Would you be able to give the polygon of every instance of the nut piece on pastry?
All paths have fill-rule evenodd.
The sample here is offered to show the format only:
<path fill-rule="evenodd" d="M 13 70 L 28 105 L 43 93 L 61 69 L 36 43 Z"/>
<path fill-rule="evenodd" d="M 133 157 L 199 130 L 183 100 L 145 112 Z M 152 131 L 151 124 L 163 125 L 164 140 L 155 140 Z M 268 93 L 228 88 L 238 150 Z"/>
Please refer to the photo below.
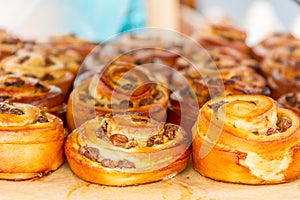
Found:
<path fill-rule="evenodd" d="M 192 129 L 195 136 L 192 146 L 193 152 L 193 163 L 197 171 L 204 176 L 217 180 L 228 182 L 250 184 L 272 184 L 290 181 L 299 177 L 300 173 L 299 167 L 300 157 L 300 119 L 297 114 L 287 109 L 277 107 L 276 102 L 269 97 L 258 95 L 234 95 L 226 97 L 218 97 L 207 102 L 200 111 L 197 122 Z"/>
<path fill-rule="evenodd" d="M 43 176 L 56 169 L 64 162 L 63 147 L 64 140 L 67 134 L 63 126 L 63 122 L 58 117 L 44 112 L 37 107 L 27 104 L 1 102 L 0 107 L 0 179 L 15 180 L 24 180 Z"/>
<path fill-rule="evenodd" d="M 292 110 L 298 114 L 300 117 L 300 93 L 298 92 L 296 93 L 288 93 L 281 96 L 278 100 L 279 103 L 284 107 L 288 109 Z"/>
<path fill-rule="evenodd" d="M 282 48 L 277 48 L 270 52 L 263 62 L 261 66 L 261 70 L 264 76 L 267 78 L 268 84 L 271 90 L 271 95 L 274 99 L 278 99 L 282 95 L 286 93 L 292 92 L 296 92 L 300 91 L 300 40 L 298 40 L 298 45 L 281 47 Z"/>
<path fill-rule="evenodd" d="M 60 88 L 52 85 L 47 85 L 42 83 L 37 79 L 32 78 L 28 77 L 20 76 L 13 74 L 6 74 L 0 76 L 0 102 L 6 101 L 7 102 L 11 102 L 26 103 L 31 104 L 38 107 L 44 107 L 46 112 L 48 112 L 62 118 L 64 111 L 65 113 L 66 106 L 64 102 L 64 97 Z"/>
<path fill-rule="evenodd" d="M 147 117 L 140 116 L 129 114 L 131 115 L 113 115 L 99 116 L 86 122 L 72 132 L 68 137 L 65 144 L 65 151 L 68 162 L 72 171 L 84 180 L 99 184 L 117 186 L 134 185 L 152 182 L 172 177 L 184 170 L 189 160 L 190 151 L 187 136 L 181 127 L 170 123 L 159 122 Z"/>
<path fill-rule="evenodd" d="M 84 82 L 79 86 L 73 90 L 68 101 L 67 114 L 68 127 L 72 130 L 80 125 L 84 122 L 95 117 L 97 115 L 102 115 L 114 113 L 124 113 L 128 112 L 133 113 L 138 113 L 144 116 L 149 116 L 159 121 L 163 120 L 165 118 L 168 101 L 168 89 L 159 83 L 151 76 L 147 72 L 144 68 L 126 63 L 112 63 L 103 69 L 103 71 Z"/>
<path fill-rule="evenodd" d="M 0 64 L 0 67 L 4 69 L 4 71 L 8 73 L 12 73 L 24 76 L 32 77 L 33 78 L 38 78 L 42 82 L 46 84 L 54 85 L 60 88 L 65 95 L 68 94 L 71 89 L 74 78 L 73 74 L 65 70 L 65 67 L 63 63 L 53 56 L 47 56 L 40 53 L 34 52 L 23 51 L 19 51 L 14 55 L 10 56 L 2 60 Z"/>

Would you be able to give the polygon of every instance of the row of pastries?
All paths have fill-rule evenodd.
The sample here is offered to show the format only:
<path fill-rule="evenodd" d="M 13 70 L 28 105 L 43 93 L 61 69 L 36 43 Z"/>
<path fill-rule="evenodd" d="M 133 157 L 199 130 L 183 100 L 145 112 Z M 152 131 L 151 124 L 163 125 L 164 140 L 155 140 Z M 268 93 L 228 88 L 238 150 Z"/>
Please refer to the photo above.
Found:
<path fill-rule="evenodd" d="M 23 40 L 3 30 L 0 33 L 0 160 L 0 178 L 10 180 L 25 180 L 43 176 L 58 169 L 66 158 L 72 171 L 81 178 L 92 183 L 119 186 L 142 184 L 173 177 L 184 170 L 192 156 L 193 167 L 202 175 L 220 181 L 250 184 L 271 184 L 285 182 L 298 178 L 300 174 L 300 87 L 300 40 L 288 33 L 274 33 L 251 48 L 246 44 L 247 33 L 232 25 L 211 24 L 204 29 L 197 31 L 190 39 L 177 33 L 150 34 L 125 34 L 111 41 L 98 45 L 71 35 L 54 36 L 44 43 Z M 163 35 L 171 38 L 165 39 Z"/>

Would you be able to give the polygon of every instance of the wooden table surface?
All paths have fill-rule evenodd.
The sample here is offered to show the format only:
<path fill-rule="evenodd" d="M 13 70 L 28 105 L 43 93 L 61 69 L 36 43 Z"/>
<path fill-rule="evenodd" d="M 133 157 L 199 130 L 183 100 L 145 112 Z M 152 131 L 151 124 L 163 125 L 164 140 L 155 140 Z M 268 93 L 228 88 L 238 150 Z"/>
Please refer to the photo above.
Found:
<path fill-rule="evenodd" d="M 276 185 L 255 186 L 235 184 L 225 183 L 215 181 L 203 177 L 194 170 L 191 164 L 180 174 L 170 179 L 154 183 L 128 187 L 111 187 L 88 183 L 82 180 L 72 173 L 67 163 L 65 163 L 56 171 L 41 179 L 20 182 L 0 181 L 0 200 L 17 199 L 27 200 L 36 199 L 50 199 L 57 200 L 61 199 L 72 200 L 83 199 L 94 200 L 152 200 L 158 200 L 162 199 L 167 200 L 219 200 L 223 199 L 237 200 L 235 199 L 244 200 L 253 199 L 258 200 L 273 199 L 277 199 L 281 200 L 286 199 L 293 200 L 291 199 L 300 200 L 300 179 L 287 183 Z"/>

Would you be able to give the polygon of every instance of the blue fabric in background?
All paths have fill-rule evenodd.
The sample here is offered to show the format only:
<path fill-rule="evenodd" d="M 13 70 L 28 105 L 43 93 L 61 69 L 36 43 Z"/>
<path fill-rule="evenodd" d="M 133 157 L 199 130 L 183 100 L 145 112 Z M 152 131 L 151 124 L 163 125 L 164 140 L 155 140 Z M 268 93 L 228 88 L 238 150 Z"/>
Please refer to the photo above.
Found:
<path fill-rule="evenodd" d="M 129 30 L 133 28 L 140 28 L 145 26 L 146 16 L 146 4 L 145 0 L 0 0 L 0 28 L 3 28 L 18 35 L 31 39 L 42 39 L 53 35 L 57 35 L 69 33 L 73 33 L 83 38 L 97 42 L 98 41 L 102 41 L 110 38 L 121 32 Z"/>
<path fill-rule="evenodd" d="M 73 16 L 70 16 L 70 22 L 66 25 L 70 27 L 70 31 L 75 34 L 81 37 L 94 41 L 102 41 L 110 38 L 121 32 L 123 32 L 135 28 L 140 28 L 145 26 L 146 16 L 145 0 L 61 0 L 69 3 L 72 7 L 71 12 Z"/>

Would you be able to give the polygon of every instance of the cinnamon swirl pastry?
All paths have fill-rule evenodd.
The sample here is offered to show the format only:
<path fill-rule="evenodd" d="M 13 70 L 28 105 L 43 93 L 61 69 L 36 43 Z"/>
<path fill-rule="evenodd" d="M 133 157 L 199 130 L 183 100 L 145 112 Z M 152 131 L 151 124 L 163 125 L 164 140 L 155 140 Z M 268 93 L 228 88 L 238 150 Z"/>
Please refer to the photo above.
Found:
<path fill-rule="evenodd" d="M 188 133 L 191 132 L 191 129 L 196 120 L 198 114 L 198 110 L 208 101 L 216 97 L 243 94 L 260 94 L 268 96 L 270 95 L 270 89 L 266 86 L 266 82 L 264 78 L 251 70 L 245 70 L 237 73 L 233 71 L 228 73 L 221 77 L 211 76 L 205 76 L 201 79 L 194 79 L 190 86 L 185 86 L 171 94 L 170 99 L 170 103 L 168 109 L 168 120 L 169 122 L 182 125 Z"/>
<path fill-rule="evenodd" d="M 113 113 L 124 113 L 128 112 L 135 113 L 139 113 L 144 116 L 150 116 L 160 121 L 165 118 L 168 101 L 168 89 L 161 85 L 142 67 L 131 65 L 127 63 L 113 63 L 104 68 L 101 73 L 97 74 L 90 80 L 88 80 L 73 90 L 70 96 L 67 109 L 67 119 L 69 128 L 73 129 L 77 127 L 87 120 L 92 118 L 96 115 L 101 115 Z M 78 113 L 82 113 L 79 116 Z"/>
<path fill-rule="evenodd" d="M 269 36 L 260 42 L 252 48 L 252 52 L 253 52 L 255 58 L 259 60 L 263 60 L 269 53 L 271 51 L 274 49 L 281 47 L 285 47 L 292 46 L 296 45 L 298 43 L 299 45 L 299 39 L 297 42 L 297 39 L 290 33 L 273 33 L 273 34 Z"/>
<path fill-rule="evenodd" d="M 15 102 L 31 104 L 38 107 L 43 108 L 48 112 L 62 118 L 65 111 L 64 97 L 61 91 L 57 86 L 47 85 L 40 83 L 38 79 L 31 78 L 12 74 L 0 75 L 0 102 L 6 101 L 7 102 Z"/>
<path fill-rule="evenodd" d="M 250 184 L 272 184 L 286 182 L 296 178 L 300 175 L 299 167 L 300 151 L 300 119 L 298 115 L 287 109 L 277 107 L 276 102 L 269 97 L 258 95 L 233 95 L 231 96 L 214 98 L 205 104 L 199 112 L 199 117 L 193 129 L 193 133 L 195 137 L 192 145 L 193 153 L 193 161 L 195 168 L 200 174 L 213 179 L 228 182 Z"/>
<path fill-rule="evenodd" d="M 64 162 L 63 145 L 66 134 L 61 120 L 53 115 L 47 113 L 34 106 L 27 104 L 1 102 L 0 105 L 0 156 L 0 179 L 17 180 L 22 180 L 41 177 L 58 168 Z"/>
<path fill-rule="evenodd" d="M 300 117 L 300 93 L 298 92 L 296 93 L 288 93 L 281 96 L 278 100 L 279 103 L 284 107 L 288 109 L 292 110 L 298 114 Z"/>
<path fill-rule="evenodd" d="M 6 72 L 34 78 L 37 78 L 43 83 L 60 87 L 65 96 L 68 94 L 72 87 L 72 83 L 74 79 L 74 75 L 67 71 L 66 71 L 63 63 L 53 56 L 48 56 L 35 52 L 20 51 L 16 54 L 6 58 L 1 61 L 0 66 Z"/>
<path fill-rule="evenodd" d="M 247 34 L 243 31 L 238 29 L 238 28 L 231 25 L 212 24 L 208 26 L 203 30 L 199 31 L 194 37 L 197 42 L 202 46 L 207 49 L 211 49 L 215 47 L 227 47 L 238 50 L 239 51 L 246 55 L 249 55 L 251 51 L 250 50 L 246 43 Z"/>
<path fill-rule="evenodd" d="M 14 36 L 3 29 L 0 29 L 0 59 L 2 59 L 7 56 L 8 56 L 24 46 L 24 42 L 20 39 Z"/>
<path fill-rule="evenodd" d="M 179 126 L 168 123 L 159 122 L 147 117 L 143 117 L 135 115 L 107 115 L 104 117 L 99 116 L 86 122 L 72 132 L 69 136 L 65 144 L 65 151 L 68 162 L 73 172 L 83 179 L 93 183 L 116 186 L 134 185 L 152 182 L 172 177 L 184 170 L 189 160 L 190 151 L 186 133 Z"/>
<path fill-rule="evenodd" d="M 263 73 L 267 78 L 269 86 L 271 90 L 271 96 L 275 99 L 279 98 L 283 94 L 291 92 L 296 92 L 300 91 L 300 45 L 295 45 L 297 46 L 292 46 L 277 48 L 270 52 L 268 56 L 264 60 L 261 67 Z"/>

